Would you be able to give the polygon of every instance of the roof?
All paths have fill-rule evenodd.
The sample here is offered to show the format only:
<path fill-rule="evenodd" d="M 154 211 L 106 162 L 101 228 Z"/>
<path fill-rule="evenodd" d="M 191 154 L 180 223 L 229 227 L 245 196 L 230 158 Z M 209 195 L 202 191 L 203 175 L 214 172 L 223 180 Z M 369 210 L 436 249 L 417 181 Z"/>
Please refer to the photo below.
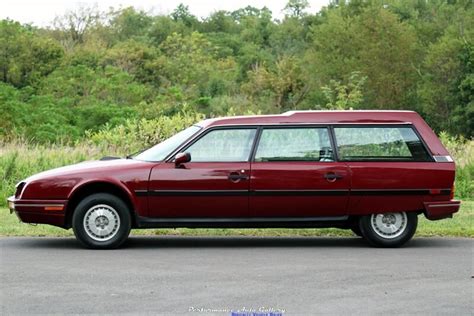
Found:
<path fill-rule="evenodd" d="M 199 124 L 204 127 L 226 125 L 267 124 L 304 123 L 308 124 L 313 123 L 319 124 L 328 123 L 412 123 L 421 119 L 417 113 L 412 111 L 378 110 L 349 110 L 345 111 L 291 111 L 278 115 L 263 115 L 241 116 L 215 118 L 206 120 Z"/>

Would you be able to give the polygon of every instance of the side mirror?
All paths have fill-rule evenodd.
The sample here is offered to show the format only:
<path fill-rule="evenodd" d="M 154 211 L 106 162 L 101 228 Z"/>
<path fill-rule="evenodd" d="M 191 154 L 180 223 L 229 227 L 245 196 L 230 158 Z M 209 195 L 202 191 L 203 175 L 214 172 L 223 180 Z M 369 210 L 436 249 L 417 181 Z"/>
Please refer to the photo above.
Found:
<path fill-rule="evenodd" d="M 191 160 L 191 154 L 188 152 L 183 152 L 185 153 L 180 153 L 176 154 L 174 161 L 176 167 L 179 167 L 181 164 L 192 161 Z"/>

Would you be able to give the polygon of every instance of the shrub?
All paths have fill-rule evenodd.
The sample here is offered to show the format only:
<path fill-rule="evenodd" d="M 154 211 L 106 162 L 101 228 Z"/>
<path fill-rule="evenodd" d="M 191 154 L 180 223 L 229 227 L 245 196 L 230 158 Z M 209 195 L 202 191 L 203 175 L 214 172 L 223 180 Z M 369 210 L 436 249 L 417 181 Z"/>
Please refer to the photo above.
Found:
<path fill-rule="evenodd" d="M 89 145 L 99 147 L 102 152 L 108 151 L 112 154 L 127 155 L 138 151 L 156 144 L 199 121 L 203 119 L 203 115 L 193 112 L 184 112 L 171 116 L 162 116 L 156 119 L 149 120 L 147 119 L 132 119 L 126 120 L 124 124 L 120 125 L 114 127 L 108 124 L 101 130 L 97 132 L 86 132 L 86 141 Z"/>
<path fill-rule="evenodd" d="M 452 136 L 445 132 L 441 132 L 439 136 L 442 142 L 453 157 L 456 163 L 456 196 L 463 199 L 472 199 L 474 196 L 474 139 L 469 140 L 461 136 Z"/>

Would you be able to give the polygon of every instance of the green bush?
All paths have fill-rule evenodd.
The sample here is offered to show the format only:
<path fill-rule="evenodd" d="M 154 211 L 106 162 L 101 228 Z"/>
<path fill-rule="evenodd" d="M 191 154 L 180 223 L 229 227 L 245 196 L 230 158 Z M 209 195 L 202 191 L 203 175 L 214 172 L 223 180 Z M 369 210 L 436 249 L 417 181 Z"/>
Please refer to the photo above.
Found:
<path fill-rule="evenodd" d="M 126 120 L 124 124 L 116 126 L 112 126 L 108 124 L 101 130 L 97 132 L 86 132 L 86 143 L 93 147 L 99 147 L 104 153 L 107 149 L 112 154 L 118 154 L 122 156 L 136 152 L 156 144 L 199 121 L 203 119 L 203 115 L 191 111 L 189 112 L 184 112 L 171 116 L 161 116 L 153 120 L 145 119 L 132 119 Z"/>
<path fill-rule="evenodd" d="M 465 199 L 470 199 L 474 198 L 474 139 L 468 140 L 461 136 L 452 136 L 445 132 L 440 132 L 440 139 L 453 157 L 456 164 L 456 168 L 455 193 L 458 198 Z"/>

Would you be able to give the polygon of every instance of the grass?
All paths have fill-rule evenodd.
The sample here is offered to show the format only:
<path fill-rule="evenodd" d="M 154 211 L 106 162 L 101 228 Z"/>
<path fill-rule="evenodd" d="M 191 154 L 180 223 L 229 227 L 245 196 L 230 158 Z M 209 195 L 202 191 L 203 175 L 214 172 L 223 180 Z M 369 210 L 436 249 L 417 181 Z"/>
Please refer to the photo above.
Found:
<path fill-rule="evenodd" d="M 194 229 L 180 228 L 178 229 L 159 229 L 133 230 L 131 234 L 138 235 L 168 235 L 207 236 L 353 236 L 351 230 L 333 229 Z M 452 219 L 433 221 L 426 220 L 423 216 L 419 216 L 419 224 L 417 232 L 417 236 L 442 236 L 465 237 L 474 238 L 474 201 L 463 201 L 461 209 Z M 0 208 L 0 236 L 51 236 L 60 237 L 73 235 L 72 230 L 65 230 L 47 225 L 40 225 L 34 226 L 27 224 L 21 223 L 14 214 L 10 214 L 8 210 L 4 208 Z"/>

